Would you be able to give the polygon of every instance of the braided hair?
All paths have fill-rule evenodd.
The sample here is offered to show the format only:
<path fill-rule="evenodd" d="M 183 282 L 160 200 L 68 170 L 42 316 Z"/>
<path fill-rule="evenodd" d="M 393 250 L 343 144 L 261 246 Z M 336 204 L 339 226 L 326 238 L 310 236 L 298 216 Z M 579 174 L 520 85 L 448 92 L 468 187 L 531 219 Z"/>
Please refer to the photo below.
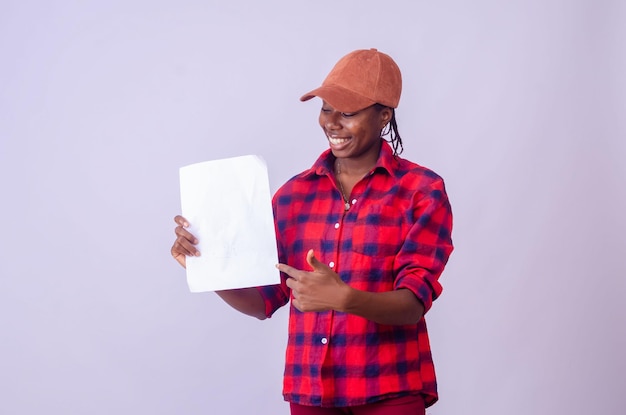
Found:
<path fill-rule="evenodd" d="M 392 116 L 389 122 L 383 129 L 381 132 L 381 138 L 389 143 L 392 147 L 394 156 L 397 156 L 402 153 L 403 149 L 403 145 L 401 137 L 398 131 L 397 123 L 394 108 L 390 108 L 392 112 Z M 385 106 L 381 104 L 374 104 L 378 110 L 382 110 Z"/>

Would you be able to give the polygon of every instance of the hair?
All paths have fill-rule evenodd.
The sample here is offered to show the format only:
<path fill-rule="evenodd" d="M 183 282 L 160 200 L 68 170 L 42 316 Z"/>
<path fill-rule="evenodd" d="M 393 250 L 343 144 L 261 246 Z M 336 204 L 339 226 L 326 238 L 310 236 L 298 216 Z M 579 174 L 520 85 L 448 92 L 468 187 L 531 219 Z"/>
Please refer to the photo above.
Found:
<path fill-rule="evenodd" d="M 388 107 L 392 110 L 392 115 L 391 119 L 381 132 L 381 138 L 391 144 L 393 151 L 394 156 L 397 156 L 403 152 L 403 145 L 401 137 L 399 133 L 394 108 Z M 374 105 L 379 111 L 387 107 L 378 103 Z M 389 138 L 385 137 L 389 136 Z"/>

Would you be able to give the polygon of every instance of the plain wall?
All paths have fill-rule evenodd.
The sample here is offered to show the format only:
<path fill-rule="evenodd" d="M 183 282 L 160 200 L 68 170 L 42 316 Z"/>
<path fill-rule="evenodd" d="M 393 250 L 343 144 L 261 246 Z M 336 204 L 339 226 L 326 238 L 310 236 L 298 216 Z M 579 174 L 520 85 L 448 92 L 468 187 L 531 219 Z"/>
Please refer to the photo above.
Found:
<path fill-rule="evenodd" d="M 431 415 L 621 414 L 626 404 L 626 313 L 622 305 L 626 289 L 626 97 L 626 5 L 622 0 L 400 1 L 107 1 L 0 1 L 0 183 L 2 191 L 0 253 L 0 414 L 244 414 L 288 414 L 281 392 L 287 309 L 263 323 L 234 312 L 212 293 L 190 294 L 181 268 L 170 257 L 175 215 L 179 212 L 178 168 L 189 163 L 247 154 L 260 154 L 268 163 L 273 192 L 289 177 L 308 167 L 328 145 L 317 123 L 319 101 L 299 103 L 299 95 L 319 85 L 336 60 L 353 49 L 375 47 L 393 56 L 403 71 L 404 90 L 397 116 L 407 158 L 432 168 L 445 178 L 455 214 L 455 251 L 441 280 L 445 291 L 427 316 L 440 387 L 440 402 L 427 411 Z"/>

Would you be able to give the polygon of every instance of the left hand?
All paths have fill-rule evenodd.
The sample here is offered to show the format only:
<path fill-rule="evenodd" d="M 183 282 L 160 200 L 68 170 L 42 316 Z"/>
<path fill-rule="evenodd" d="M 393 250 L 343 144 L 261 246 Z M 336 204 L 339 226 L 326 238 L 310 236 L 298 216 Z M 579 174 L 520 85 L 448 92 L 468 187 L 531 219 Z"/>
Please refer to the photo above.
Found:
<path fill-rule="evenodd" d="M 289 276 L 286 282 L 287 286 L 291 289 L 293 298 L 292 303 L 294 307 L 303 312 L 312 311 L 324 311 L 331 310 L 344 311 L 351 288 L 345 283 L 341 279 L 338 274 L 325 264 L 321 263 L 315 256 L 312 249 L 307 252 L 306 260 L 313 270 L 309 272 L 297 269 L 285 264 L 278 264 L 277 268 L 282 272 Z"/>

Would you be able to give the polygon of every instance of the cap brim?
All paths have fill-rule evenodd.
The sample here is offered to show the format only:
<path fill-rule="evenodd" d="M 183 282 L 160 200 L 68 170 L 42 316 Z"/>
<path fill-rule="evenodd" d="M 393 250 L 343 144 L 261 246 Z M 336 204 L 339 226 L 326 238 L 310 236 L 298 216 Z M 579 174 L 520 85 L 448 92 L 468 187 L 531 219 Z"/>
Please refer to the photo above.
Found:
<path fill-rule="evenodd" d="M 355 112 L 368 107 L 376 103 L 376 102 L 362 96 L 344 88 L 337 86 L 322 86 L 303 95 L 300 99 L 303 102 L 311 99 L 317 96 L 325 101 L 336 110 L 343 112 Z"/>

